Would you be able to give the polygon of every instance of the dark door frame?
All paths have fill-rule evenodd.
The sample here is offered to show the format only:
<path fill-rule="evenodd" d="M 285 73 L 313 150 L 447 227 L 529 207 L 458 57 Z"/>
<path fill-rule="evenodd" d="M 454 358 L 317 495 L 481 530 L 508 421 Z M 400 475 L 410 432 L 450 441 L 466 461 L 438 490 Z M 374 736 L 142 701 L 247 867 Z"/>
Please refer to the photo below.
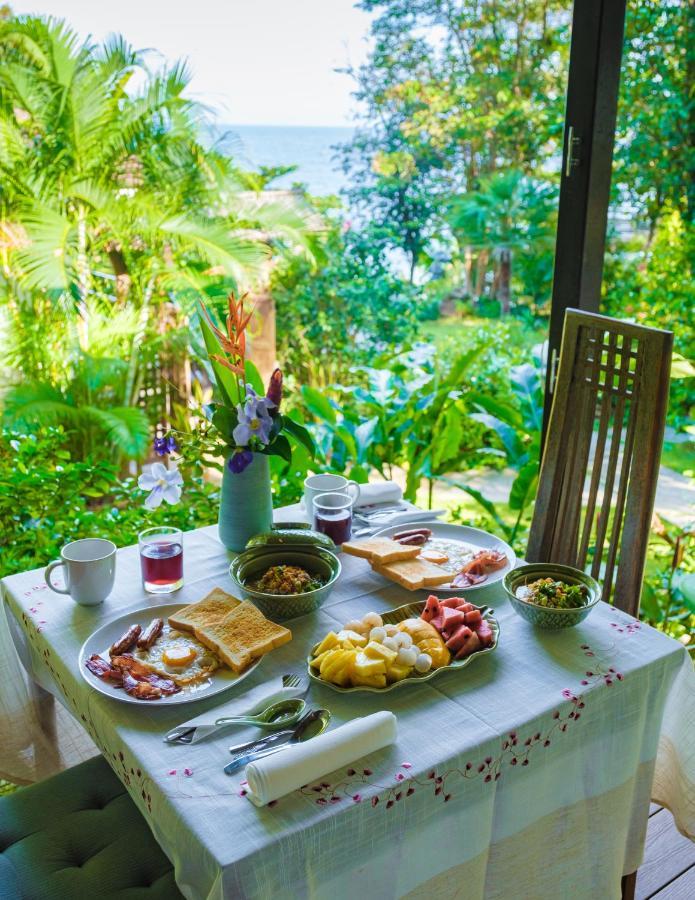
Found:
<path fill-rule="evenodd" d="M 569 307 L 595 312 L 599 310 L 613 154 L 624 30 L 626 0 L 574 0 L 559 205 L 551 309 L 543 429 L 545 435 L 552 397 L 561 341 L 565 310 Z"/>

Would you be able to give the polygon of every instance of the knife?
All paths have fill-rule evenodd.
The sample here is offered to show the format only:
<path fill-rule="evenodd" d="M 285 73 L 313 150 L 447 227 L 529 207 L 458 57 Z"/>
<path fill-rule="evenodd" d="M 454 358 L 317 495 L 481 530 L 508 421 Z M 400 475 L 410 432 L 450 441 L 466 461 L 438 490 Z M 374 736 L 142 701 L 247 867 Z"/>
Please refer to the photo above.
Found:
<path fill-rule="evenodd" d="M 231 762 L 224 766 L 224 772 L 230 775 L 254 760 L 270 755 L 291 745 L 311 738 L 324 731 L 330 720 L 330 712 L 325 709 L 314 709 L 303 716 L 292 731 L 285 733 L 284 739 L 268 743 L 273 738 L 281 738 L 284 733 L 277 733 L 259 741 L 254 742 L 250 745 L 241 745 L 235 748 L 230 748 L 233 754 Z"/>

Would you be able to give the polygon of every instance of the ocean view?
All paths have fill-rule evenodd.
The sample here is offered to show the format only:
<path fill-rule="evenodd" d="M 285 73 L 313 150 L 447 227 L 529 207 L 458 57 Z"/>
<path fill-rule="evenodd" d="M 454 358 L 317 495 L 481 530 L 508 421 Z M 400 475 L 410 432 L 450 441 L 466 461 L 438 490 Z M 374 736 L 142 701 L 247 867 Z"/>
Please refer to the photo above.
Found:
<path fill-rule="evenodd" d="M 348 142 L 354 130 L 350 127 L 283 126 L 261 125 L 228 125 L 222 127 L 225 137 L 220 146 L 250 168 L 262 166 L 299 165 L 296 171 L 273 182 L 273 186 L 288 187 L 298 181 L 305 183 L 313 195 L 324 195 L 338 193 L 347 183 L 340 166 L 340 159 L 335 146 Z"/>

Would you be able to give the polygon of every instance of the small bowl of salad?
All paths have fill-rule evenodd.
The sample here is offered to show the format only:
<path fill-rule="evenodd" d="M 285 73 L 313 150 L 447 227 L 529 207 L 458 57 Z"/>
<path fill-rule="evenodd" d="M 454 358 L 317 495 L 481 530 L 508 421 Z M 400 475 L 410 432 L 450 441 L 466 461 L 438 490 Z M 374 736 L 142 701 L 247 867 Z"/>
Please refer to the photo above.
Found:
<path fill-rule="evenodd" d="M 562 565 L 538 563 L 522 566 L 508 573 L 504 578 L 503 584 L 514 610 L 523 618 L 535 626 L 546 629 L 555 630 L 574 626 L 585 619 L 601 597 L 601 587 L 595 579 L 578 569 Z"/>
<path fill-rule="evenodd" d="M 341 572 L 341 565 L 336 555 L 327 549 L 311 545 L 292 546 L 278 545 L 266 545 L 247 549 L 238 555 L 230 564 L 230 574 L 244 598 L 251 600 L 266 616 L 274 621 L 281 621 L 316 611 L 330 593 Z"/>

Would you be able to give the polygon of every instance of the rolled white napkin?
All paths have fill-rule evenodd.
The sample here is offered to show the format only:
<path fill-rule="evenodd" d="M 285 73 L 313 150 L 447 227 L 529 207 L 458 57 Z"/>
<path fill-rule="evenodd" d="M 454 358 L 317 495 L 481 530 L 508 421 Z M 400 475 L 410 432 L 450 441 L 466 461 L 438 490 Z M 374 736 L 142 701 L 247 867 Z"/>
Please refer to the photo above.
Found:
<path fill-rule="evenodd" d="M 391 711 L 381 711 L 371 715 L 359 718 L 307 741 L 287 748 L 274 754 L 251 763 L 246 767 L 245 776 L 248 786 L 247 796 L 256 806 L 263 806 L 333 771 L 394 742 L 397 735 L 397 718 Z"/>
<path fill-rule="evenodd" d="M 284 687 L 281 675 L 245 692 L 227 703 L 213 708 L 206 712 L 186 722 L 181 724 L 180 728 L 191 727 L 197 728 L 190 743 L 196 743 L 229 726 L 216 726 L 214 722 L 222 717 L 244 715 L 255 715 L 272 704 L 281 700 L 294 698 L 302 696 L 308 690 L 305 682 L 298 687 Z"/>
<path fill-rule="evenodd" d="M 401 500 L 403 495 L 402 489 L 395 482 L 389 481 L 378 482 L 365 484 L 360 484 L 360 494 L 355 503 L 355 508 L 360 508 L 369 505 L 390 502 L 395 502 Z"/>

